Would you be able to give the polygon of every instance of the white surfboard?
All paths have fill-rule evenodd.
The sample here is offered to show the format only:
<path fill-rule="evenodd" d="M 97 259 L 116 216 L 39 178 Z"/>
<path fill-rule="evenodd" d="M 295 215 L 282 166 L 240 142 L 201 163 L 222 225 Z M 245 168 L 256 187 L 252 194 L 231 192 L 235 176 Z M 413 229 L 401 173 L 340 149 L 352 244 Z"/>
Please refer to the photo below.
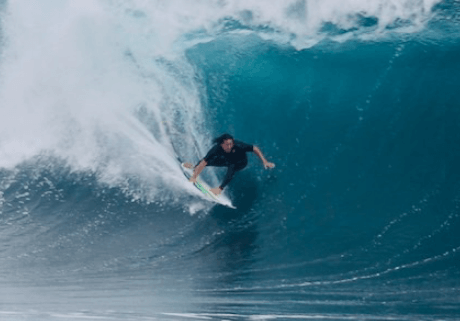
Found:
<path fill-rule="evenodd" d="M 233 209 L 237 209 L 232 204 L 229 198 L 222 194 L 218 195 L 215 195 L 212 191 L 211 193 L 209 185 L 198 177 L 196 183 L 194 183 L 194 186 L 204 195 L 207 200 L 226 206 Z M 193 170 L 188 168 L 184 166 L 184 162 L 183 164 L 182 162 L 181 167 L 188 180 L 193 174 Z"/>

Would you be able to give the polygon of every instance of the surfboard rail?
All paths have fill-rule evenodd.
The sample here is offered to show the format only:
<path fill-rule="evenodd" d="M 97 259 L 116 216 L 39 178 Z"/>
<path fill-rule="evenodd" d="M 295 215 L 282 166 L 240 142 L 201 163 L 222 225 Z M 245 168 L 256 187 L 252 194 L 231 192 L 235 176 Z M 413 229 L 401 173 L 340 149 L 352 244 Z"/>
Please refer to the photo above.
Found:
<path fill-rule="evenodd" d="M 205 197 L 205 199 L 219 204 L 230 208 L 236 209 L 236 208 L 231 202 L 229 198 L 224 195 L 215 195 L 210 189 L 209 185 L 205 182 L 203 181 L 199 178 L 197 178 L 197 180 L 194 184 L 194 185 Z M 193 170 L 184 166 L 185 163 L 181 163 L 181 168 L 183 172 L 185 177 L 188 179 L 193 175 Z"/>

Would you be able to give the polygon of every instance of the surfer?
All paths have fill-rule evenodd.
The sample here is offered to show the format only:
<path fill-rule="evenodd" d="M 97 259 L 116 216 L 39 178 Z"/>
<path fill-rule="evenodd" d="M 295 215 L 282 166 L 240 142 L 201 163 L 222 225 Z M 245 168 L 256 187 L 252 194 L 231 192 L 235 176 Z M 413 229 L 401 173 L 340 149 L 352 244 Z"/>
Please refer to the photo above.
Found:
<path fill-rule="evenodd" d="M 190 163 L 185 163 L 184 166 L 191 169 L 194 168 L 194 172 L 188 181 L 195 183 L 199 174 L 206 166 L 229 167 L 222 183 L 219 187 L 209 189 L 215 194 L 219 195 L 225 187 L 232 179 L 235 173 L 246 167 L 248 161 L 246 153 L 249 152 L 253 152 L 262 160 L 264 168 L 274 168 L 275 164 L 267 161 L 258 147 L 235 140 L 230 134 L 224 134 L 213 140 L 214 145 L 207 154 L 198 164 L 194 166 Z"/>

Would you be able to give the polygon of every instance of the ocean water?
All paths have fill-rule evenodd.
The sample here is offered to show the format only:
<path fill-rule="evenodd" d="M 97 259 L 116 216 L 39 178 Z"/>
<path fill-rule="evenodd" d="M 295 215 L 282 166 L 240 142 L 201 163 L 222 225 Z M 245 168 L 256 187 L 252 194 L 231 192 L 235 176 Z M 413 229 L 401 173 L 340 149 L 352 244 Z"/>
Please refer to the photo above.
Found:
<path fill-rule="evenodd" d="M 460 5 L 459 1 L 421 0 L 331 0 L 239 1 L 45 0 L 37 2 L 0 1 L 0 320 L 460 320 L 460 77 Z M 258 147 L 277 168 L 265 170 L 256 155 L 250 155 L 248 168 L 238 173 L 225 191 L 237 210 L 208 203 L 184 178 L 176 158 L 196 162 L 211 148 L 213 138 L 227 132 Z M 226 170 L 207 167 L 201 176 L 217 186 Z"/>

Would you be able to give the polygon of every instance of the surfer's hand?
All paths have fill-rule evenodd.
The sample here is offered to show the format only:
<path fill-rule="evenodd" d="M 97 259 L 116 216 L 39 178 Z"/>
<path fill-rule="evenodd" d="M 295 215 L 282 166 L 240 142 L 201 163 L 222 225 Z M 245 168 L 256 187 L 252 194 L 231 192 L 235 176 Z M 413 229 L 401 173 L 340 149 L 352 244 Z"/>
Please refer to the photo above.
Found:
<path fill-rule="evenodd" d="M 264 162 L 264 167 L 265 169 L 270 168 L 274 168 L 275 166 L 275 164 L 270 162 Z"/>
<path fill-rule="evenodd" d="M 188 163 L 184 163 L 183 166 L 190 169 L 193 169 L 193 164 L 186 162 Z"/>
<path fill-rule="evenodd" d="M 214 193 L 216 195 L 220 195 L 222 191 L 219 187 L 215 187 L 217 188 L 211 188 L 210 191 Z"/>
<path fill-rule="evenodd" d="M 197 179 L 196 177 L 192 176 L 191 178 L 190 176 L 189 182 L 196 183 Z"/>

